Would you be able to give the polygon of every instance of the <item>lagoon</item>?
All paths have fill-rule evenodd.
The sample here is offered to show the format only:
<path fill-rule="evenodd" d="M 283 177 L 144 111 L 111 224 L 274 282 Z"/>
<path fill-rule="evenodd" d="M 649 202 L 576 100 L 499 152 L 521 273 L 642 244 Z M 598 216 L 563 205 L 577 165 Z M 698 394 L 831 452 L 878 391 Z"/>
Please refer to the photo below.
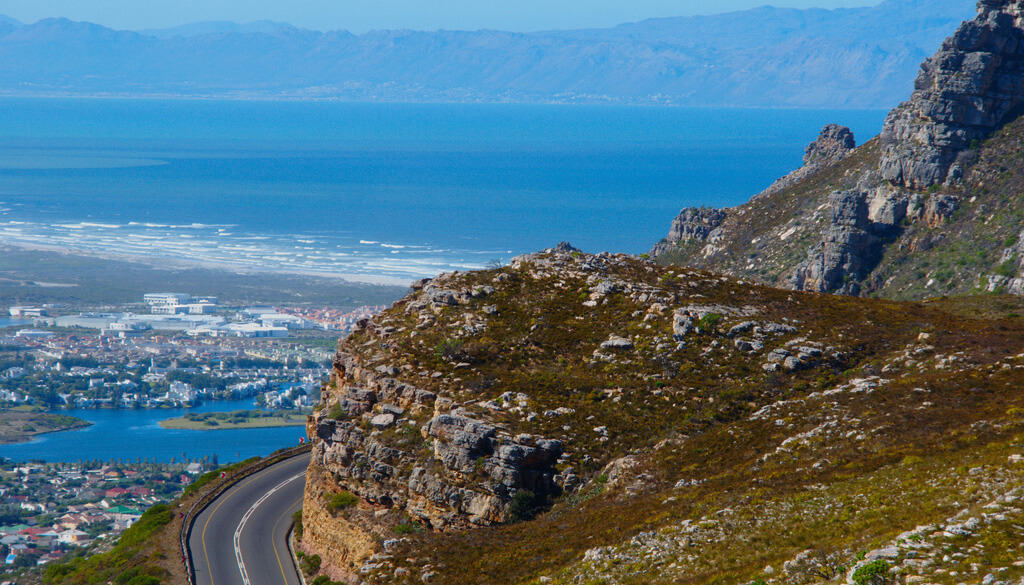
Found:
<path fill-rule="evenodd" d="M 19 461 L 38 460 L 52 462 L 75 462 L 85 460 L 159 461 L 164 462 L 200 459 L 216 455 L 220 463 L 232 462 L 255 456 L 264 456 L 280 448 L 296 445 L 305 434 L 303 427 L 291 427 L 206 431 L 166 429 L 159 427 L 159 421 L 193 412 L 221 412 L 254 409 L 253 399 L 209 402 L 191 409 L 79 409 L 59 411 L 92 422 L 91 427 L 37 436 L 32 442 L 0 446 L 0 456 Z"/>

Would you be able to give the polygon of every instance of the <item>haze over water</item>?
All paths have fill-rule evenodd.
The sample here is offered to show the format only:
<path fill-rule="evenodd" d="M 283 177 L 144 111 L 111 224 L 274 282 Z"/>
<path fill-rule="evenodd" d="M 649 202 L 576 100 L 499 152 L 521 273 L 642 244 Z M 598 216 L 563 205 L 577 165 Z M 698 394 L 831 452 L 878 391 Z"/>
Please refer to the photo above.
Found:
<path fill-rule="evenodd" d="M 849 125 L 861 143 L 878 133 L 885 112 L 490 105 L 434 105 L 229 101 L 0 99 L 0 241 L 75 249 L 101 253 L 176 259 L 243 269 L 305 272 L 402 282 L 448 270 L 473 268 L 567 240 L 588 251 L 643 252 L 665 234 L 679 208 L 693 205 L 736 206 L 799 164 L 805 147 L 827 122 Z"/>

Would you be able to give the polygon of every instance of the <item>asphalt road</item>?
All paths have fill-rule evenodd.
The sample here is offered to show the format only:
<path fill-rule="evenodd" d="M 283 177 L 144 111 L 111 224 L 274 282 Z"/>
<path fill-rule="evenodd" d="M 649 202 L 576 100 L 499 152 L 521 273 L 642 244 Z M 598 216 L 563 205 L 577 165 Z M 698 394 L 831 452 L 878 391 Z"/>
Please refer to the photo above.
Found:
<path fill-rule="evenodd" d="M 292 561 L 286 541 L 293 513 L 301 507 L 305 473 L 310 458 L 308 453 L 280 462 L 244 479 L 223 493 L 196 517 L 189 543 L 196 574 L 196 585 L 301 585 Z"/>

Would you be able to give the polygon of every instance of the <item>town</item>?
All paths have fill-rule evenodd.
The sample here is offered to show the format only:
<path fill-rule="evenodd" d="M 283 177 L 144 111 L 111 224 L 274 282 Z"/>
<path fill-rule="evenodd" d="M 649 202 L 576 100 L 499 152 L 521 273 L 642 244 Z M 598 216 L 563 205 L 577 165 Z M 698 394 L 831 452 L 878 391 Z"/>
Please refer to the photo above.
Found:
<path fill-rule="evenodd" d="M 215 297 L 196 297 L 182 293 L 152 293 L 144 295 L 145 312 L 132 312 L 128 306 L 101 312 L 95 310 L 75 312 L 68 306 L 13 306 L 9 310 L 12 319 L 23 320 L 0 336 L 0 406 L 32 405 L 48 409 L 185 407 L 217 399 L 257 398 L 261 405 L 273 408 L 298 408 L 310 406 L 328 372 L 334 345 L 358 319 L 374 314 L 381 307 L 361 307 L 352 311 L 259 306 L 220 307 Z M 31 328 L 17 326 L 31 323 Z"/>
<path fill-rule="evenodd" d="M 172 500 L 201 473 L 217 465 L 215 460 L 185 461 L 170 463 L 133 462 L 21 463 L 0 460 L 0 560 L 0 580 L 6 581 L 31 568 L 57 560 L 77 550 L 99 550 L 114 543 L 118 535 L 133 524 L 151 506 Z"/>
<path fill-rule="evenodd" d="M 302 307 L 222 306 L 215 297 L 195 297 L 186 293 L 147 293 L 139 304 L 109 307 L 77 307 L 71 304 L 19 305 L 9 307 L 10 325 L 0 330 L 0 409 L 56 411 L 69 409 L 190 407 L 212 400 L 252 398 L 255 405 L 267 409 L 304 409 L 319 399 L 319 387 L 328 375 L 335 344 L 360 319 L 376 313 L 381 307 L 364 306 L 353 310 Z M 0 458 L 0 582 L 14 581 L 39 567 L 73 553 L 105 550 L 151 506 L 172 500 L 200 474 L 218 466 L 216 455 L 197 460 L 138 461 L 19 462 Z"/>

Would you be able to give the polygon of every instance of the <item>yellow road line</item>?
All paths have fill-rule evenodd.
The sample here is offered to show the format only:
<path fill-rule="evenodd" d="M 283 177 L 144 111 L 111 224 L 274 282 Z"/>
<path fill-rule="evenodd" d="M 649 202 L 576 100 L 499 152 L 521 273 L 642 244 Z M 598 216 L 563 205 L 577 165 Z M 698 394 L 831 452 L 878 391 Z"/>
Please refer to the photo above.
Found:
<path fill-rule="evenodd" d="M 207 567 L 211 585 L 215 585 L 209 556 L 207 552 L 206 537 L 207 529 L 213 517 L 224 503 L 234 495 L 241 488 L 256 480 L 259 472 L 245 481 L 229 488 L 230 493 L 220 501 L 220 502 L 212 511 L 204 524 L 201 536 L 204 557 L 206 558 Z"/>
<path fill-rule="evenodd" d="M 271 540 L 274 551 L 285 585 L 288 585 L 288 579 L 281 560 L 274 536 L 276 534 L 278 525 L 283 518 L 289 516 L 289 512 L 286 511 L 285 514 L 281 515 L 275 522 L 271 532 Z M 303 501 L 301 497 L 298 501 L 299 502 Z"/>

